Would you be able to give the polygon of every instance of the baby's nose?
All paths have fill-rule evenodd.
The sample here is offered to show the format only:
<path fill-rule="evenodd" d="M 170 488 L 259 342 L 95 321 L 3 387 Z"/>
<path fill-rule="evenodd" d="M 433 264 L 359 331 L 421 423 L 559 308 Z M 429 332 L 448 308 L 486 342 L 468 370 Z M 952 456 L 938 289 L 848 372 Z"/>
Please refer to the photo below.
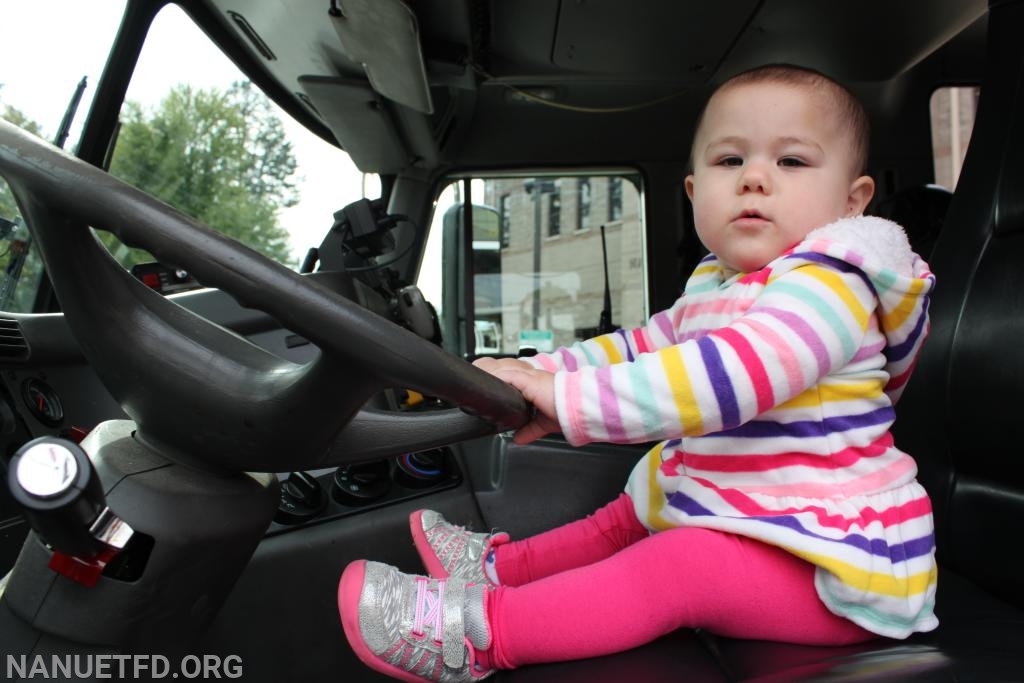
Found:
<path fill-rule="evenodd" d="M 762 192 L 766 193 L 771 191 L 770 175 L 764 165 L 756 162 L 751 162 L 743 165 L 743 171 L 740 178 L 740 190 L 745 191 Z"/>

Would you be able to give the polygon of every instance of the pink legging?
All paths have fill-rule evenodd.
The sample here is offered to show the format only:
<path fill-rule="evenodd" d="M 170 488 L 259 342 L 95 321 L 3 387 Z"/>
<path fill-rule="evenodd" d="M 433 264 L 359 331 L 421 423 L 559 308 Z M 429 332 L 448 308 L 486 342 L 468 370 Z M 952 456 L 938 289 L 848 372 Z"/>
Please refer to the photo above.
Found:
<path fill-rule="evenodd" d="M 745 537 L 699 528 L 678 528 L 651 535 L 637 520 L 631 499 L 625 494 L 587 518 L 524 540 L 495 547 L 495 568 L 502 585 L 492 591 L 487 605 L 493 645 L 484 656 L 496 668 L 514 668 L 531 663 L 561 661 L 609 654 L 637 647 L 682 627 L 703 628 L 723 636 L 825 645 L 853 644 L 877 637 L 849 621 L 828 611 L 814 589 L 814 566 L 785 551 Z"/>

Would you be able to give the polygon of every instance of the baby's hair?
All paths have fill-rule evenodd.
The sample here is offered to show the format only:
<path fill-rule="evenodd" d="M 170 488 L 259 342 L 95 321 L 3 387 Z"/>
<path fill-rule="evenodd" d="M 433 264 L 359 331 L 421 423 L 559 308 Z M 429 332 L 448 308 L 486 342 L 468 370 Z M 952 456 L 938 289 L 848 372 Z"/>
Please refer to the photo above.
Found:
<path fill-rule="evenodd" d="M 846 88 L 822 73 L 810 68 L 780 63 L 761 66 L 740 73 L 729 79 L 715 89 L 711 97 L 726 89 L 740 85 L 760 83 L 776 83 L 800 86 L 824 92 L 836 109 L 846 126 L 851 139 L 854 167 L 858 175 L 866 174 L 869 150 L 870 132 L 869 120 L 865 109 L 860 101 Z M 694 143 L 703 123 L 707 108 L 706 104 L 697 121 L 694 136 Z M 693 168 L 693 152 L 692 149 L 690 167 Z"/>

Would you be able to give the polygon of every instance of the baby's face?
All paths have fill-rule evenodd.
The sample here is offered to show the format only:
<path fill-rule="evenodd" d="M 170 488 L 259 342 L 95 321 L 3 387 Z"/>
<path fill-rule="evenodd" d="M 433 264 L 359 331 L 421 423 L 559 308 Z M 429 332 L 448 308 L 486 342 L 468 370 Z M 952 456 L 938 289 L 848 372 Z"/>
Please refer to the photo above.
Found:
<path fill-rule="evenodd" d="M 773 83 L 753 83 L 726 87 L 711 99 L 694 147 L 694 174 L 686 178 L 686 189 L 693 202 L 696 228 L 701 241 L 729 269 L 747 273 L 762 268 L 813 230 L 841 218 L 861 213 L 873 194 L 873 181 L 853 172 L 852 145 L 835 108 L 826 97 L 804 86 Z"/>

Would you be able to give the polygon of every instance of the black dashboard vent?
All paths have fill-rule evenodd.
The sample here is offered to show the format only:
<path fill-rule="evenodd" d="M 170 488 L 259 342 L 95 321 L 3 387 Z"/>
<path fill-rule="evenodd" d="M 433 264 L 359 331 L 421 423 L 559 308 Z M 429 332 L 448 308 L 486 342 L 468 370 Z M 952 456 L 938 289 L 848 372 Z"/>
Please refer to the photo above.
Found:
<path fill-rule="evenodd" d="M 9 358 L 24 359 L 28 357 L 29 353 L 29 347 L 26 339 L 17 320 L 4 318 L 0 318 L 0 358 Z"/>

